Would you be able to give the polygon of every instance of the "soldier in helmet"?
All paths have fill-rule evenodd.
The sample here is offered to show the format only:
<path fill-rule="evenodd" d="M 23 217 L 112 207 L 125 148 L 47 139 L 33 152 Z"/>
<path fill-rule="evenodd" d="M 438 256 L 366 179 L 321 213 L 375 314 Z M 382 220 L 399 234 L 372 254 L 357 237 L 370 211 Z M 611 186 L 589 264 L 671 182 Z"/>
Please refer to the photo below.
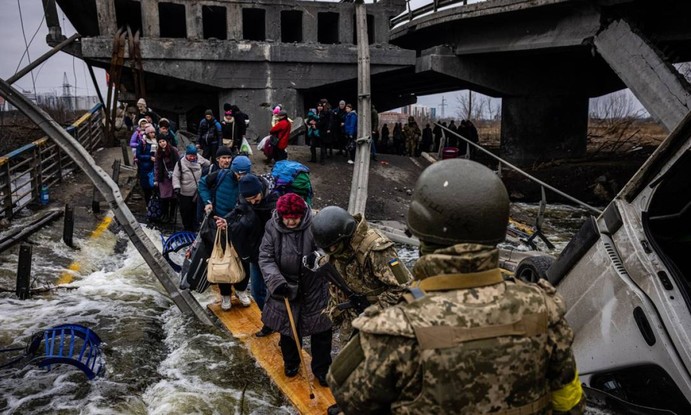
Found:
<path fill-rule="evenodd" d="M 316 245 L 328 255 L 319 259 L 319 253 L 313 253 L 305 257 L 304 263 L 308 268 L 315 269 L 322 265 L 321 273 L 328 272 L 327 268 L 335 269 L 335 275 L 329 279 L 330 301 L 326 311 L 334 324 L 341 324 L 342 341 L 346 341 L 351 332 L 350 323 L 367 305 L 376 305 L 381 309 L 398 303 L 407 285 L 412 278 L 404 264 L 399 259 L 392 242 L 378 230 L 370 228 L 362 215 L 351 216 L 346 210 L 336 206 L 329 206 L 318 212 L 312 221 L 311 229 Z"/>
<path fill-rule="evenodd" d="M 369 308 L 351 324 L 360 331 L 341 352 L 331 366 L 328 381 L 336 400 L 346 414 L 367 413 L 431 414 L 582 414 L 584 401 L 571 346 L 574 334 L 564 318 L 565 304 L 552 285 L 543 280 L 536 284 L 525 283 L 512 278 L 504 279 L 499 269 L 497 244 L 504 240 L 509 212 L 509 199 L 501 180 L 490 170 L 479 164 L 461 158 L 434 163 L 424 171 L 418 180 L 407 217 L 408 228 L 421 240 L 420 257 L 412 269 L 415 280 L 404 297 L 407 302 L 382 310 Z"/>

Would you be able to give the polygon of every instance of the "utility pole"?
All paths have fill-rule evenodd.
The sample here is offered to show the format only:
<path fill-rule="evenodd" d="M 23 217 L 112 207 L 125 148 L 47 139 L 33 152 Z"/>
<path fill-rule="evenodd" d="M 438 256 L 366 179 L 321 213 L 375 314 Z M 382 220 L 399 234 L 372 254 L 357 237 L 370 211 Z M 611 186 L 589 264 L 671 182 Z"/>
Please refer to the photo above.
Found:
<path fill-rule="evenodd" d="M 64 72 L 63 82 L 62 86 L 63 90 L 62 92 L 63 96 L 63 100 L 65 107 L 66 110 L 71 110 L 73 109 L 70 89 L 73 85 L 69 84 L 68 78 L 66 72 Z"/>
<path fill-rule="evenodd" d="M 441 107 L 441 119 L 443 120 L 445 116 L 445 107 L 447 106 L 446 102 L 447 100 L 442 96 L 440 107 Z"/>
<path fill-rule="evenodd" d="M 368 178 L 370 161 L 371 129 L 370 62 L 369 44 L 368 39 L 366 9 L 364 0 L 356 0 L 354 6 L 355 7 L 358 55 L 358 118 L 357 129 L 356 152 L 348 211 L 352 214 L 360 213 L 364 215 L 368 194 Z"/>
<path fill-rule="evenodd" d="M 472 109 L 472 91 L 470 90 L 467 91 L 469 92 L 468 99 L 468 109 L 467 118 L 465 119 L 469 120 L 471 119 Z"/>

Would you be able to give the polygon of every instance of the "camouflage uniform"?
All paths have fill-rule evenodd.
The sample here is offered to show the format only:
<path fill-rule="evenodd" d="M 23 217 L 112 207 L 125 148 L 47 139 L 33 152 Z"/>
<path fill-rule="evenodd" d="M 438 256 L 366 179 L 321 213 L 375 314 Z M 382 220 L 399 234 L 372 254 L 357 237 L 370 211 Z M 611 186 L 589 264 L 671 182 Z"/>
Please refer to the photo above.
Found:
<path fill-rule="evenodd" d="M 357 225 L 352 237 L 343 252 L 329 256 L 329 260 L 341 275 L 351 290 L 367 296 L 371 303 L 382 309 L 397 304 L 400 300 L 408 283 L 412 278 L 408 270 L 398 256 L 392 242 L 379 231 L 375 229 L 370 229 L 362 215 L 358 214 L 353 216 Z M 330 298 L 327 312 L 334 323 L 342 326 L 341 332 L 349 336 L 351 321 L 357 316 L 357 312 L 352 307 L 341 311 L 336 306 L 349 300 L 335 285 L 329 284 Z"/>
<path fill-rule="evenodd" d="M 422 132 L 415 121 L 407 123 L 403 128 L 403 135 L 405 139 L 406 147 L 406 153 L 411 156 L 415 156 Z"/>
<path fill-rule="evenodd" d="M 422 297 L 382 311 L 371 307 L 352 323 L 360 331 L 335 360 L 329 373 L 328 382 L 339 405 L 346 414 L 368 413 L 423 414 L 548 414 L 552 408 L 557 413 L 582 413 L 583 400 L 571 346 L 574 335 L 564 319 L 565 307 L 562 299 L 548 282 L 542 280 L 538 286 L 510 279 L 502 282 L 498 268 L 498 250 L 492 246 L 465 243 L 441 249 L 420 258 L 412 270 L 421 289 L 429 291 Z M 564 407 L 564 390 L 570 403 Z"/>

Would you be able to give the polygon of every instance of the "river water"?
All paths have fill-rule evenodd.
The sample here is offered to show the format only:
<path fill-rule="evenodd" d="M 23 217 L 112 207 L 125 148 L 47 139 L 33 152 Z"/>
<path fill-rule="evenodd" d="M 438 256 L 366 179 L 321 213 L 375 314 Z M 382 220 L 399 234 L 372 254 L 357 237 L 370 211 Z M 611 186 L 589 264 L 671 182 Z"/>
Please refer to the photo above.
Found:
<path fill-rule="evenodd" d="M 31 238 L 33 245 L 32 276 L 36 286 L 52 285 L 76 256 L 82 268 L 75 274 L 69 290 L 62 289 L 21 302 L 13 294 L 3 293 L 0 297 L 0 347 L 24 346 L 31 334 L 59 324 L 71 323 L 85 325 L 94 330 L 103 340 L 107 371 L 103 378 L 91 382 L 74 367 L 57 365 L 48 372 L 32 365 L 21 368 L 0 369 L 0 413 L 19 414 L 116 414 L 167 414 L 190 413 L 217 414 L 278 414 L 295 412 L 239 343 L 220 331 L 202 326 L 181 315 L 170 300 L 139 254 L 123 233 L 105 232 L 96 239 L 74 241 L 82 248 L 76 252 L 61 243 L 61 223 L 48 227 Z M 14 289 L 18 251 L 16 247 L 0 257 L 0 287 Z M 0 353 L 0 363 L 18 353 Z M 160 240 L 157 231 L 146 230 L 152 240 Z M 201 296 L 202 304 L 211 301 L 211 296 Z M 23 226 L 21 219 L 12 226 Z"/>
<path fill-rule="evenodd" d="M 90 381 L 78 370 L 70 366 L 56 365 L 49 371 L 32 366 L 0 369 L 0 413 L 17 414 L 173 414 L 190 413 L 213 414 L 284 414 L 296 412 L 251 358 L 241 344 L 219 330 L 207 328 L 181 315 L 169 299 L 138 253 L 122 232 L 105 232 L 94 239 L 74 237 L 79 250 L 73 250 L 61 243 L 62 226 L 59 220 L 30 238 L 33 245 L 32 277 L 36 287 L 54 284 L 76 258 L 79 262 L 80 270 L 74 271 L 70 289 L 57 289 L 20 302 L 13 293 L 0 293 L 0 348 L 24 346 L 32 334 L 59 324 L 72 323 L 85 325 L 94 330 L 103 340 L 107 371 L 103 378 Z M 549 211 L 560 212 L 546 222 L 553 242 L 562 248 L 586 216 L 570 207 L 558 207 Z M 0 288 L 14 289 L 19 249 L 14 247 L 0 255 Z M 417 257 L 417 249 L 400 247 L 401 256 L 410 266 Z M 25 226 L 32 213 L 25 209 L 24 217 L 13 221 L 12 227 Z M 160 243 L 159 232 L 147 228 L 149 238 Z M 536 206 L 516 205 L 512 209 L 535 211 Z M 209 294 L 197 297 L 203 305 L 213 300 Z M 17 353 L 0 353 L 0 364 Z"/>

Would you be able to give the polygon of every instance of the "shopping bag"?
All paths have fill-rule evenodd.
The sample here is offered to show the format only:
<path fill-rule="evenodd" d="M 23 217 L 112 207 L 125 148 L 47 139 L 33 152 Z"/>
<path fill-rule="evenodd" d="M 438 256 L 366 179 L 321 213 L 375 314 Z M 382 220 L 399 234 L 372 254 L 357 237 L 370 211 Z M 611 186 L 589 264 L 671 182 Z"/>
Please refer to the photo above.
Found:
<path fill-rule="evenodd" d="M 240 147 L 240 153 L 245 153 L 250 156 L 254 155 L 253 154 L 253 152 L 249 143 L 245 137 L 243 137 L 241 146 Z"/>
<path fill-rule="evenodd" d="M 208 267 L 207 278 L 210 283 L 224 283 L 233 284 L 238 283 L 244 279 L 245 273 L 240 259 L 237 253 L 228 238 L 228 234 L 226 230 L 217 229 L 217 231 L 211 256 L 208 261 Z M 226 243 L 224 251 L 220 234 L 225 236 Z"/>

